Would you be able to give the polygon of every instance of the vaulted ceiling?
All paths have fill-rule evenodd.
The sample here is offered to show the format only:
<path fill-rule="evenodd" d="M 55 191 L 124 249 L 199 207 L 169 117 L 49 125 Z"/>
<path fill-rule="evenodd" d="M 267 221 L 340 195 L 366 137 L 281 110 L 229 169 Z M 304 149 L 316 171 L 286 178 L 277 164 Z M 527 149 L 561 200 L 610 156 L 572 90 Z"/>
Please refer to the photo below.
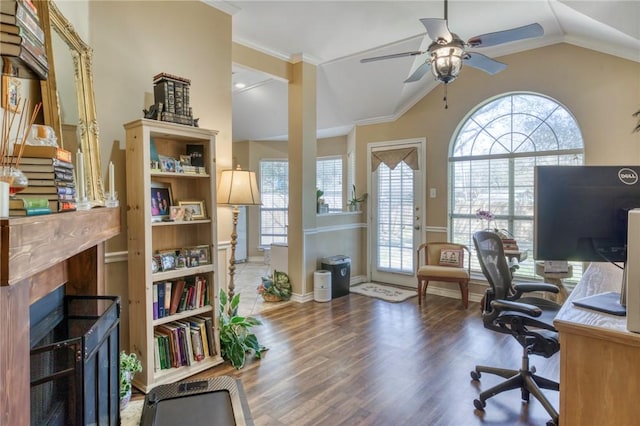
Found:
<path fill-rule="evenodd" d="M 318 67 L 317 97 L 318 137 L 346 134 L 354 125 L 395 120 L 438 84 L 430 73 L 415 83 L 402 83 L 426 59 L 426 55 L 413 56 L 370 63 L 359 63 L 362 58 L 416 50 L 426 50 L 430 40 L 419 18 L 444 18 L 444 4 L 443 0 L 403 1 L 204 1 L 232 14 L 233 41 L 286 60 L 301 56 Z M 553 44 L 564 42 L 640 62 L 640 1 L 496 0 L 449 0 L 448 9 L 449 29 L 465 40 L 477 35 L 504 30 L 536 22 L 544 28 L 545 36 L 476 50 L 492 58 Z M 247 84 L 243 89 L 233 88 L 233 140 L 287 139 L 287 84 L 257 71 L 234 66 L 234 82 Z M 463 78 L 467 70 L 464 66 L 459 78 Z"/>

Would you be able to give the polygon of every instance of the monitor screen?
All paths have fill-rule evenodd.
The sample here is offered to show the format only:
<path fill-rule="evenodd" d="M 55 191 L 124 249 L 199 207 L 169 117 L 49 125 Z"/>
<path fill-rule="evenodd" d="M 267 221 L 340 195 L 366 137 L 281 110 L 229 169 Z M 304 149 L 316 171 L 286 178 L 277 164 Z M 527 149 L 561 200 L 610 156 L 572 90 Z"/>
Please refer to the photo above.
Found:
<path fill-rule="evenodd" d="M 626 262 L 627 224 L 628 210 L 640 207 L 640 166 L 537 166 L 535 172 L 535 220 L 534 257 L 539 260 L 558 260 L 596 262 Z"/>

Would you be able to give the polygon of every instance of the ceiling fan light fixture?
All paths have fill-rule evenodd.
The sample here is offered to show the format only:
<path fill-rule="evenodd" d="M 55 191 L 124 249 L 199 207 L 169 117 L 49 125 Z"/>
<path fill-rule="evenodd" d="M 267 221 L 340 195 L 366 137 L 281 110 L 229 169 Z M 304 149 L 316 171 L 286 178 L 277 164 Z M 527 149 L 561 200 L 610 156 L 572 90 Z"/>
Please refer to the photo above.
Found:
<path fill-rule="evenodd" d="M 436 79 L 446 84 L 457 78 L 461 70 L 464 53 L 462 47 L 449 45 L 440 47 L 430 50 L 431 60 L 430 60 L 432 72 Z"/>

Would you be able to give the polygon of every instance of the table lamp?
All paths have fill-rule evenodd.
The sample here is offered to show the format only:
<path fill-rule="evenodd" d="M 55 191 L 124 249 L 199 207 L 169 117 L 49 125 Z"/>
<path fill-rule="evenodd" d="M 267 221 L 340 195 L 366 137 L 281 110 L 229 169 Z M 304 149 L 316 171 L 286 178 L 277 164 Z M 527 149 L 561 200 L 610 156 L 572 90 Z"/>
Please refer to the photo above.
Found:
<path fill-rule="evenodd" d="M 218 205 L 225 205 L 232 206 L 233 220 L 233 227 L 231 235 L 231 256 L 229 262 L 228 300 L 233 300 L 235 286 L 234 284 L 235 264 L 235 250 L 237 242 L 237 227 L 239 211 L 238 207 L 242 206 L 261 205 L 260 195 L 257 184 L 255 173 L 247 170 L 242 170 L 238 164 L 236 170 L 228 170 L 222 171 L 218 187 L 217 198 Z"/>

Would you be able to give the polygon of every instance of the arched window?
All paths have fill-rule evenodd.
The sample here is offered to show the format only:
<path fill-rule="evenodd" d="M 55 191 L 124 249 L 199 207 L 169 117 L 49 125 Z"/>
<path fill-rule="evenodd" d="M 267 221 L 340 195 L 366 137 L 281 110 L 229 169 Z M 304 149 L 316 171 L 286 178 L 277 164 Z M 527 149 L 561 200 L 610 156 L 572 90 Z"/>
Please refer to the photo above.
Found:
<path fill-rule="evenodd" d="M 529 256 L 533 255 L 534 197 L 534 170 L 536 165 L 579 165 L 583 163 L 584 149 L 582 135 L 575 119 L 567 109 L 551 98 L 535 93 L 512 93 L 489 100 L 475 109 L 461 124 L 451 146 L 449 161 L 450 171 L 450 240 L 473 246 L 472 233 L 488 227 L 506 230 L 515 238 L 521 250 L 528 250 Z M 516 274 L 531 277 L 535 276 L 533 261 L 523 262 Z M 480 210 L 490 212 L 496 218 L 490 223 L 479 219 L 476 212 Z M 476 262 L 475 269 L 480 269 Z"/>

